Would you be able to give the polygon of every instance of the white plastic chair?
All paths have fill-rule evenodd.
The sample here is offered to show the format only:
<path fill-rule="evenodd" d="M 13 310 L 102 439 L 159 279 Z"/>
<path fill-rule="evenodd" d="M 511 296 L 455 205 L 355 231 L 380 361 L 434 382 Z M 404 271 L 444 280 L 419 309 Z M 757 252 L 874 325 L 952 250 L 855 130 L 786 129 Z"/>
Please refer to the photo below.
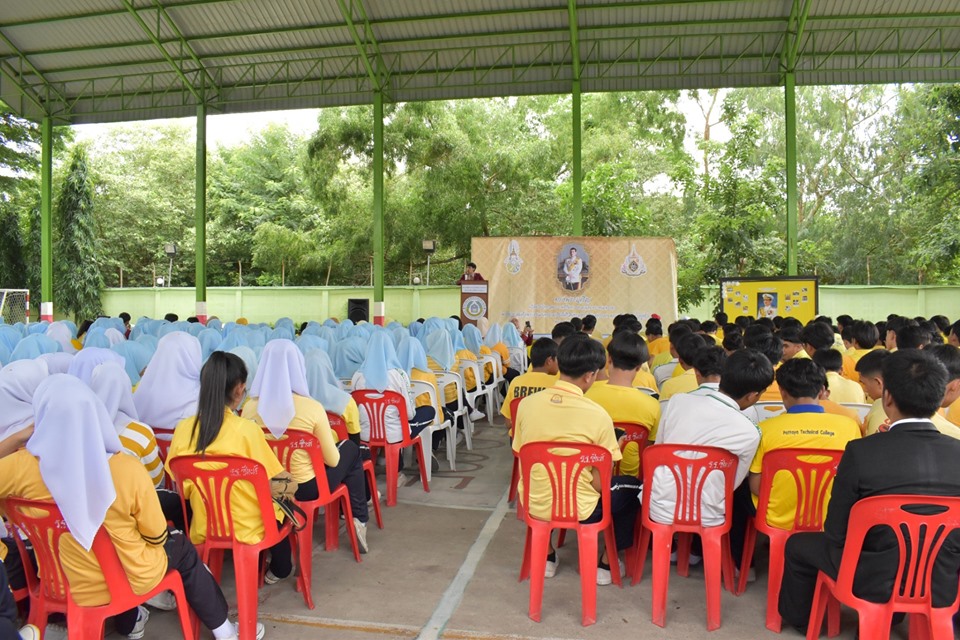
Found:
<path fill-rule="evenodd" d="M 455 386 L 457 408 L 454 412 L 454 422 L 458 417 L 462 417 L 464 425 L 463 431 L 468 451 L 472 449 L 473 424 L 469 417 L 469 411 L 463 402 L 463 391 L 464 387 L 463 380 L 459 372 L 434 370 L 441 395 L 445 398 L 445 391 L 446 387 L 452 384 Z"/>
<path fill-rule="evenodd" d="M 472 370 L 474 374 L 474 378 L 476 382 L 476 386 L 473 391 L 468 390 L 464 387 L 467 399 L 470 406 L 479 411 L 477 399 L 487 394 L 487 390 L 483 383 L 483 378 L 482 371 L 478 362 L 464 359 L 461 359 L 459 366 L 459 372 L 463 380 L 466 381 L 466 370 Z M 486 411 L 490 411 L 489 405 Z"/>
<path fill-rule="evenodd" d="M 657 383 L 658 389 L 662 389 L 664 382 L 672 377 L 673 372 L 679 363 L 678 359 L 674 359 L 664 364 L 657 366 L 652 372 Z"/>
<path fill-rule="evenodd" d="M 785 412 L 785 408 L 782 402 L 769 402 L 758 402 L 741 412 L 755 424 L 759 425 L 762 421 L 779 415 Z"/>
<path fill-rule="evenodd" d="M 654 396 L 658 395 L 658 391 L 652 388 L 639 386 L 640 387 L 634 387 L 638 390 L 643 392 L 647 394 L 647 395 Z"/>
<path fill-rule="evenodd" d="M 527 347 L 508 347 L 508 351 L 510 355 L 510 362 L 507 366 L 518 365 L 514 367 L 518 372 L 523 373 L 525 372 L 528 366 Z"/>
<path fill-rule="evenodd" d="M 858 418 L 861 424 L 871 409 L 873 405 L 866 403 L 839 403 L 844 407 L 853 409 L 857 411 Z"/>
<path fill-rule="evenodd" d="M 447 458 L 451 471 L 455 471 L 456 443 L 456 427 L 450 420 L 444 420 L 442 412 L 434 417 L 434 423 L 422 430 L 419 436 L 423 441 L 423 446 L 428 447 L 432 452 L 432 433 L 446 429 L 446 438 Z M 411 385 L 411 395 L 414 399 L 427 393 L 432 407 L 443 406 L 438 400 L 436 390 L 429 382 L 421 380 L 412 380 Z M 432 478 L 432 464 L 427 470 L 427 478 L 429 482 Z"/>
<path fill-rule="evenodd" d="M 488 409 L 499 407 L 503 399 L 500 393 L 500 386 L 504 380 L 502 372 L 502 365 L 498 356 L 493 354 L 479 356 L 479 365 L 482 372 L 488 363 L 492 366 L 493 376 L 491 383 L 484 386 L 486 394 Z M 488 410 L 487 415 L 488 420 L 493 426 L 497 412 Z"/>

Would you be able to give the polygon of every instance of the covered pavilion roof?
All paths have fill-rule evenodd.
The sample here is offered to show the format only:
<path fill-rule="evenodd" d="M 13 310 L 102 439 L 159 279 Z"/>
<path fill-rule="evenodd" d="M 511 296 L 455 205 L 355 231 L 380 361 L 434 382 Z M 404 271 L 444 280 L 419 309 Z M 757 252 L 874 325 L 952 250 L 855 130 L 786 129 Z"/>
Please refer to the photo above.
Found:
<path fill-rule="evenodd" d="M 372 103 L 377 92 L 391 102 L 515 95 L 568 93 L 577 79 L 583 92 L 781 85 L 785 71 L 793 71 L 799 85 L 960 81 L 960 5 L 954 0 L 557 0 L 46 0 L 5 2 L 0 12 L 0 98 L 20 115 L 37 120 L 51 115 L 57 123 L 103 122 L 197 115 L 197 106 L 204 103 L 212 114 Z"/>

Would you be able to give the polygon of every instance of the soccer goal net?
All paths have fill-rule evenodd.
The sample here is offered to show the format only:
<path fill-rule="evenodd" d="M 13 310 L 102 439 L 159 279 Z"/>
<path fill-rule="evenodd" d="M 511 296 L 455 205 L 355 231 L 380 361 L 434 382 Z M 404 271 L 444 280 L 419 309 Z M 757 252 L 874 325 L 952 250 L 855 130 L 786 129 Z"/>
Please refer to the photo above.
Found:
<path fill-rule="evenodd" d="M 29 319 L 29 291 L 17 289 L 0 289 L 0 316 L 5 324 L 28 323 Z"/>

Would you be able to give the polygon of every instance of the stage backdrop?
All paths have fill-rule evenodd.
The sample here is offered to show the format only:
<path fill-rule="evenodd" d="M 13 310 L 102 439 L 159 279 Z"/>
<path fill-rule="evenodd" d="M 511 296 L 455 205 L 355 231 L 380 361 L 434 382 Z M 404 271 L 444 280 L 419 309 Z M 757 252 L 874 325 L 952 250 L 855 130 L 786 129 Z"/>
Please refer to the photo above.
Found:
<path fill-rule="evenodd" d="M 530 322 L 537 333 L 548 333 L 555 323 L 590 314 L 598 318 L 598 332 L 604 334 L 612 332 L 612 318 L 620 313 L 633 312 L 642 322 L 654 313 L 663 318 L 665 326 L 677 318 L 676 250 L 671 238 L 545 237 L 499 237 L 495 238 L 472 238 L 472 257 L 481 274 L 490 281 L 488 318 L 492 321 L 503 322 L 515 316 Z"/>

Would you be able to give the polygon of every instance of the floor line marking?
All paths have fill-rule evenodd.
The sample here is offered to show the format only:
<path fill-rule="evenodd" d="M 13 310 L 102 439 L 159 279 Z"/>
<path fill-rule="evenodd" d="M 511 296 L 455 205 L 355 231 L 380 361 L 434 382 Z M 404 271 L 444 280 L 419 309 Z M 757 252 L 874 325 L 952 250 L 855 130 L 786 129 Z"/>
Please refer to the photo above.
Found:
<path fill-rule="evenodd" d="M 463 563 L 452 581 L 444 593 L 432 615 L 423 628 L 418 636 L 418 640 L 438 640 L 441 636 L 446 625 L 456 610 L 463 598 L 466 587 L 471 580 L 478 565 L 491 541 L 498 530 L 508 510 L 507 501 L 508 491 L 505 491 L 495 509 L 488 518 L 474 543 L 469 550 Z"/>
<path fill-rule="evenodd" d="M 267 614 L 262 611 L 258 614 L 260 620 L 272 622 L 317 628 L 351 631 L 397 637 L 415 638 L 419 630 L 417 626 L 410 625 L 403 625 L 325 618 L 317 618 L 286 614 Z"/>

